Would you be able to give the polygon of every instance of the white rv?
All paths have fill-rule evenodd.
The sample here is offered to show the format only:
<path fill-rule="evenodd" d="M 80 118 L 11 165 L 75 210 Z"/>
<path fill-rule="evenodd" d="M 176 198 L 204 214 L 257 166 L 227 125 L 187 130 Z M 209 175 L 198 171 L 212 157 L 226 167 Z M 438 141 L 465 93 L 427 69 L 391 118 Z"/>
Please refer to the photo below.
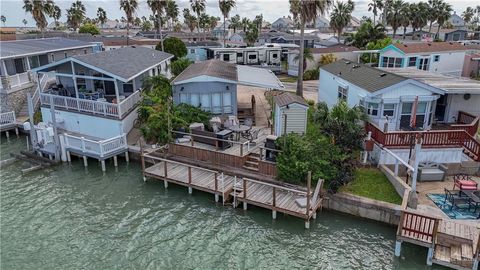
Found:
<path fill-rule="evenodd" d="M 272 66 L 276 66 L 280 67 L 281 61 L 282 52 L 282 48 L 276 44 L 267 45 L 258 47 L 234 48 L 214 48 L 210 49 L 209 59 L 218 59 L 226 62 L 245 65 L 254 65 L 265 66 L 269 67 Z"/>

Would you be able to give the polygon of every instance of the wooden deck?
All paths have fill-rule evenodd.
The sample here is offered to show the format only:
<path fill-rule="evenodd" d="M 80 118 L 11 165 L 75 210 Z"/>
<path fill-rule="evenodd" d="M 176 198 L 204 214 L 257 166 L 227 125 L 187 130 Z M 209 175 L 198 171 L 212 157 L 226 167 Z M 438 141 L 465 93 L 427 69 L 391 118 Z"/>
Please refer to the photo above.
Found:
<path fill-rule="evenodd" d="M 142 168 L 144 176 L 165 181 L 165 188 L 170 183 L 188 187 L 189 193 L 193 193 L 193 189 L 215 194 L 215 201 L 218 202 L 221 195 L 224 203 L 233 199 L 233 206 L 235 207 L 241 202 L 246 211 L 248 204 L 272 210 L 272 217 L 276 219 L 276 213 L 278 212 L 305 219 L 305 225 L 308 229 L 310 218 L 316 218 L 317 209 L 321 209 L 322 199 L 320 194 L 320 190 L 323 180 L 319 181 L 313 195 L 308 187 L 306 192 L 303 188 L 288 187 L 274 184 L 253 179 L 243 178 L 225 174 L 223 172 L 195 166 L 175 161 L 144 153 L 141 155 L 142 163 Z M 306 201 L 306 207 L 300 207 L 295 200 L 302 199 Z M 146 160 L 150 161 L 154 164 L 147 167 Z"/>
<path fill-rule="evenodd" d="M 457 221 L 442 219 L 421 214 L 408 210 L 410 211 L 402 211 L 400 222 L 397 233 L 397 242 L 395 254 L 399 257 L 401 243 L 402 241 L 429 248 L 427 260 L 427 264 L 434 263 L 454 269 L 477 269 L 480 257 L 480 247 L 479 243 L 480 227 L 480 223 L 476 226 Z"/>

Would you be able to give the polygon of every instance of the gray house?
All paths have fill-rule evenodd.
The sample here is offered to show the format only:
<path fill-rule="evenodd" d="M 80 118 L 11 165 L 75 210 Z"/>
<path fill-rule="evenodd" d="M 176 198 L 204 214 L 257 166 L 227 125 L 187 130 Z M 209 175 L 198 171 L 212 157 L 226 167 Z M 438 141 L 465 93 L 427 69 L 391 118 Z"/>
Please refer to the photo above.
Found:
<path fill-rule="evenodd" d="M 185 103 L 194 106 L 199 107 L 214 114 L 237 114 L 237 85 L 242 85 L 272 89 L 284 89 L 283 85 L 273 73 L 269 70 L 242 65 L 238 65 L 218 60 L 209 60 L 203 62 L 192 64 L 173 80 L 173 98 L 175 104 Z"/>

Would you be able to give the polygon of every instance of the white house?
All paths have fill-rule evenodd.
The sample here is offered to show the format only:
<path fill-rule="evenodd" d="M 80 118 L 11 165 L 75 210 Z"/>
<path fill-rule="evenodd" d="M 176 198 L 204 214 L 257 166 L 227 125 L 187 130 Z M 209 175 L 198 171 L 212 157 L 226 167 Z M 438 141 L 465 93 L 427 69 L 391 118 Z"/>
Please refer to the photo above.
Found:
<path fill-rule="evenodd" d="M 461 44 L 452 42 L 430 42 L 428 43 L 412 43 L 404 44 L 398 43 L 392 44 L 380 50 L 379 59 L 379 67 L 386 68 L 404 68 L 413 67 L 422 70 L 439 73 L 460 76 L 462 72 L 466 50 L 465 46 Z"/>
<path fill-rule="evenodd" d="M 142 47 L 135 48 L 129 47 L 119 49 L 71 57 L 34 69 L 37 74 L 48 74 L 55 77 L 56 83 L 41 90 L 40 96 L 41 110 L 43 122 L 52 122 L 52 117 L 50 108 L 52 101 L 55 106 L 55 115 L 59 128 L 68 133 L 80 134 L 84 136 L 99 139 L 107 139 L 125 134 L 130 131 L 137 116 L 136 107 L 141 98 L 142 82 L 145 77 L 162 74 L 168 76 L 170 60 L 174 55 Z"/>
<path fill-rule="evenodd" d="M 345 101 L 350 107 L 357 106 L 363 107 L 369 116 L 367 131 L 371 131 L 372 139 L 378 143 L 376 156 L 379 156 L 378 150 L 383 147 L 394 148 L 394 152 L 404 156 L 410 146 L 410 137 L 420 133 L 423 137 L 424 156 L 429 157 L 431 161 L 446 163 L 457 163 L 471 159 L 480 161 L 480 143 L 475 137 L 480 121 L 480 82 L 468 79 L 461 79 L 435 73 L 409 68 L 392 68 L 390 72 L 343 59 L 320 68 L 320 79 L 318 97 L 318 102 L 326 102 L 330 108 L 340 101 Z M 411 131 L 413 123 L 416 131 Z"/>

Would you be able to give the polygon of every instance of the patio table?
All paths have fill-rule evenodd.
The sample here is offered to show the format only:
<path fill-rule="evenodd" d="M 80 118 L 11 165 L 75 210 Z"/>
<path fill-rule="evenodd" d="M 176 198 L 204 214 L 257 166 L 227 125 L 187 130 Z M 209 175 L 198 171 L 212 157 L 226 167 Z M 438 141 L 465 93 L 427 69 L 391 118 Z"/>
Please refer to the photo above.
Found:
<path fill-rule="evenodd" d="M 238 141 L 240 140 L 240 134 L 250 130 L 251 128 L 251 126 L 243 125 L 236 125 L 228 127 L 228 129 L 235 133 L 235 140 Z"/>
<path fill-rule="evenodd" d="M 463 193 L 466 197 L 468 197 L 470 201 L 469 204 L 469 211 L 471 207 L 473 204 L 475 208 L 474 207 L 475 212 L 480 204 L 480 191 L 476 190 L 463 190 L 459 192 Z"/>

